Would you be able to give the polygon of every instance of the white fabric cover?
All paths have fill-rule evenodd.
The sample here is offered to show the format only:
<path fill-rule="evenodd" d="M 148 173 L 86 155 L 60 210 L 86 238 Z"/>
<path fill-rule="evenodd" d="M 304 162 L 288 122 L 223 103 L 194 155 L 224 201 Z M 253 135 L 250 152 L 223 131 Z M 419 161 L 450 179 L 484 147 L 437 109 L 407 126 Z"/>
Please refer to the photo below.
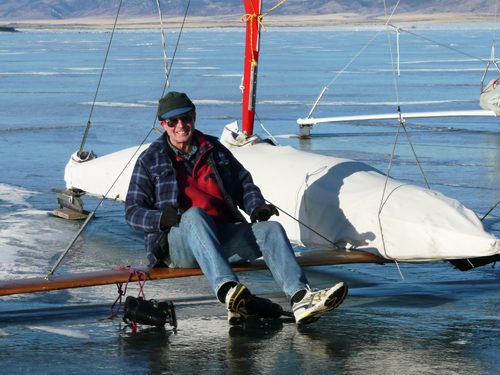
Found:
<path fill-rule="evenodd" d="M 261 189 L 265 198 L 339 246 L 347 249 L 367 251 L 388 259 L 410 262 L 418 262 L 486 256 L 500 253 L 500 240 L 484 230 L 482 223 L 473 212 L 454 199 L 449 198 L 438 192 L 389 179 L 379 220 L 379 212 L 386 176 L 364 163 L 303 152 L 290 147 L 278 147 L 253 139 L 247 143 L 237 132 L 237 125 L 230 124 L 221 138 L 241 163 L 251 172 L 255 182 Z M 81 189 L 96 197 L 105 195 L 124 167 L 129 163 L 122 175 L 107 194 L 110 199 L 124 200 L 135 161 L 147 144 L 139 148 L 135 147 L 82 163 L 70 160 L 66 168 L 65 179 L 68 187 Z M 282 223 L 291 241 L 311 248 L 332 249 L 332 244 L 281 212 L 279 216 L 271 218 Z M 244 147 L 230 146 L 230 144 L 251 144 Z"/>
<path fill-rule="evenodd" d="M 389 179 L 379 222 L 378 216 L 385 180 L 384 175 L 365 164 L 351 160 L 328 157 L 302 152 L 290 147 L 275 147 L 264 143 L 247 148 L 231 149 L 236 157 L 252 172 L 255 182 L 261 189 L 266 199 L 341 247 L 367 251 L 386 258 L 401 261 L 428 261 L 442 259 L 452 259 L 492 255 L 500 252 L 500 243 L 498 239 L 485 231 L 481 222 L 474 213 L 455 200 L 449 198 L 438 192 Z M 324 249 L 332 248 L 331 244 L 282 213 L 277 219 L 283 224 L 291 240 L 308 247 Z"/>

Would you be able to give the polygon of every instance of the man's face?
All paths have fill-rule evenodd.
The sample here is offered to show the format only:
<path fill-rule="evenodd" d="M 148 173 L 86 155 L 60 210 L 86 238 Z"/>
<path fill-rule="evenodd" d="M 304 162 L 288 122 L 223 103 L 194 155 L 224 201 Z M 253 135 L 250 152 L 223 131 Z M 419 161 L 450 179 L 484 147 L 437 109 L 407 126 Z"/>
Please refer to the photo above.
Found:
<path fill-rule="evenodd" d="M 182 150 L 186 147 L 190 147 L 192 144 L 192 139 L 195 128 L 195 124 L 196 114 L 193 110 L 189 112 L 161 121 L 161 126 L 164 128 L 168 135 L 172 144 L 179 149 Z"/>

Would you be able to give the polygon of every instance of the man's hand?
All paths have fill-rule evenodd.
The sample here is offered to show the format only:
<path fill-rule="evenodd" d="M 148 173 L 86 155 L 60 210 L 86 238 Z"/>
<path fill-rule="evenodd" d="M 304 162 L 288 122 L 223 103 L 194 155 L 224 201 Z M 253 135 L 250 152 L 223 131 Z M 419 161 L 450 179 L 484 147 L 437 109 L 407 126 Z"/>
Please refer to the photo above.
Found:
<path fill-rule="evenodd" d="M 264 204 L 254 209 L 250 217 L 252 223 L 265 221 L 268 221 L 271 216 L 274 215 L 279 216 L 279 213 L 277 209 L 274 205 L 268 204 Z"/>
<path fill-rule="evenodd" d="M 166 230 L 168 228 L 173 226 L 180 221 L 180 216 L 178 213 L 179 204 L 177 203 L 172 206 L 169 206 L 164 209 L 160 220 L 160 226 L 162 230 Z"/>

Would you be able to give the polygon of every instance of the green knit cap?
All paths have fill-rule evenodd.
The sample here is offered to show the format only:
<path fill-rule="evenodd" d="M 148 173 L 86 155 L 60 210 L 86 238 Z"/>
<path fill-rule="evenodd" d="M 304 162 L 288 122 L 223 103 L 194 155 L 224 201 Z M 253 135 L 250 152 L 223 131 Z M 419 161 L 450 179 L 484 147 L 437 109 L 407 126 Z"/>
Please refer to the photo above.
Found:
<path fill-rule="evenodd" d="M 159 100 L 158 110 L 157 114 L 160 120 L 166 119 L 175 116 L 188 112 L 192 110 L 195 110 L 195 106 L 185 93 L 173 92 L 168 92 L 164 97 Z"/>

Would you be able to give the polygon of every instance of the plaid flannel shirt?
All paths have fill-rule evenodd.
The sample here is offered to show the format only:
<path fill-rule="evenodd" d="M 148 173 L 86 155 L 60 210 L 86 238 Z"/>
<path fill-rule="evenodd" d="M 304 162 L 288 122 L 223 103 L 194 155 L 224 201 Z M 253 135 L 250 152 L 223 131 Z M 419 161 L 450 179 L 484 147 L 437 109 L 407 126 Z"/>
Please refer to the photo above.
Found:
<path fill-rule="evenodd" d="M 170 148 L 165 134 L 152 143 L 138 158 L 132 175 L 125 204 L 125 217 L 129 226 L 135 230 L 144 232 L 146 252 L 151 266 L 155 265 L 157 261 L 152 252 L 164 233 L 160 229 L 160 221 L 163 209 L 176 203 L 179 192 L 176 176 L 176 172 L 168 153 Z M 224 146 L 213 136 L 201 135 L 209 142 L 199 150 L 198 157 L 206 152 L 209 152 L 208 159 L 226 201 L 235 213 L 235 221 L 245 221 L 243 216 L 235 206 L 239 207 L 249 215 L 257 207 L 265 203 L 264 199 L 259 188 L 254 184 L 250 174 L 237 160 L 228 149 Z M 178 213 L 182 214 L 184 209 L 180 208 Z M 196 130 L 194 136 L 201 133 Z"/>

